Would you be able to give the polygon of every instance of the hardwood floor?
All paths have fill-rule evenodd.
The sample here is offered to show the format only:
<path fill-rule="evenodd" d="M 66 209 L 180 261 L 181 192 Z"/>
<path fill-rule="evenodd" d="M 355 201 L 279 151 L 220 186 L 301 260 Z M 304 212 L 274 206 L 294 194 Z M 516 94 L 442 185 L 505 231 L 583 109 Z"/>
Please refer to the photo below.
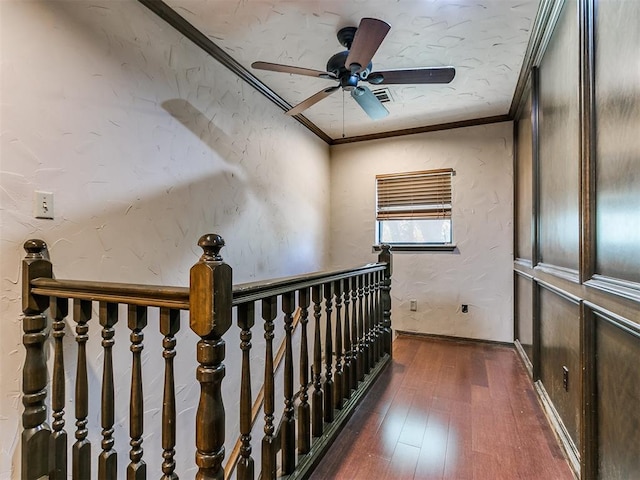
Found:
<path fill-rule="evenodd" d="M 394 342 L 394 361 L 381 376 L 356 411 L 311 477 L 315 480 L 333 479 L 398 480 L 402 479 L 509 480 L 573 480 L 573 476 L 562 451 L 538 403 L 529 378 L 514 349 L 497 345 L 409 336 L 400 336 Z"/>

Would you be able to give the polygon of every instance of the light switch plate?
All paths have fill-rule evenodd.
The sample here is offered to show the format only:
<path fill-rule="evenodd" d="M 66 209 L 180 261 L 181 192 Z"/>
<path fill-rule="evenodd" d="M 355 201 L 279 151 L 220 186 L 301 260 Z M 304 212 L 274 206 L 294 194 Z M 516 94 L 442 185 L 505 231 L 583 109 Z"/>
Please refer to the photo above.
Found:
<path fill-rule="evenodd" d="M 53 193 L 51 192 L 35 191 L 34 204 L 34 217 L 42 219 L 54 219 L 54 214 Z"/>

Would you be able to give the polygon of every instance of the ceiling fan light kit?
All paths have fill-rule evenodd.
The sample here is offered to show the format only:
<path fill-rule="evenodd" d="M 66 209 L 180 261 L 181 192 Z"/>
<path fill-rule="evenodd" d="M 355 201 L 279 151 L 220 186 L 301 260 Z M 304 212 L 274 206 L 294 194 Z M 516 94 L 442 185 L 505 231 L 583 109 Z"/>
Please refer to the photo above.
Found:
<path fill-rule="evenodd" d="M 455 76 L 455 69 L 451 67 L 424 67 L 374 72 L 371 60 L 391 28 L 386 22 L 372 18 L 363 18 L 358 27 L 344 27 L 337 32 L 338 41 L 348 50 L 337 53 L 330 58 L 324 71 L 259 61 L 253 63 L 252 67 L 257 69 L 315 77 L 337 81 L 338 85 L 321 90 L 284 113 L 294 116 L 298 114 L 332 94 L 340 88 L 350 93 L 352 97 L 371 119 L 376 120 L 383 118 L 389 114 L 387 110 L 369 88 L 358 83 L 362 81 L 375 85 L 384 84 L 443 84 L 451 82 Z"/>

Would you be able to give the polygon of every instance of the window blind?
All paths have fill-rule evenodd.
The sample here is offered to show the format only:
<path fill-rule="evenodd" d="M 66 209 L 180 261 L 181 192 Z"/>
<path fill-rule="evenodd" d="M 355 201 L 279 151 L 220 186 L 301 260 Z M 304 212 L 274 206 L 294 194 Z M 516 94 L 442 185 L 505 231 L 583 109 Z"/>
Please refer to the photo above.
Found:
<path fill-rule="evenodd" d="M 377 195 L 377 220 L 406 220 L 451 218 L 451 178 L 453 174 L 453 169 L 435 170 L 380 175 L 376 175 Z"/>

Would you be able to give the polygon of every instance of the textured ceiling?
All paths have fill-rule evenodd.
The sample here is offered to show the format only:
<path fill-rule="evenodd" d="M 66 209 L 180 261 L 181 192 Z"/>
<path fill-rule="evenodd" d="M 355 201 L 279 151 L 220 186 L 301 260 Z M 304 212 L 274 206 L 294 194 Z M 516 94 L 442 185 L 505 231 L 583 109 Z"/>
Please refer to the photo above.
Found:
<path fill-rule="evenodd" d="M 333 81 L 310 77 L 255 70 L 249 65 L 258 60 L 321 70 L 325 70 L 327 61 L 333 54 L 343 50 L 336 37 L 337 30 L 345 26 L 357 26 L 362 16 L 382 19 L 391 25 L 391 30 L 373 58 L 373 71 L 417 67 L 452 66 L 456 67 L 456 78 L 448 85 L 388 85 L 393 101 L 385 104 L 391 114 L 382 120 L 372 121 L 347 93 L 337 92 L 302 113 L 332 139 L 356 136 L 508 114 L 537 9 L 540 0 L 314 0 L 281 1 L 245 0 L 166 0 L 167 4 L 207 36 L 289 104 L 295 105 L 320 90 L 333 85 Z"/>

